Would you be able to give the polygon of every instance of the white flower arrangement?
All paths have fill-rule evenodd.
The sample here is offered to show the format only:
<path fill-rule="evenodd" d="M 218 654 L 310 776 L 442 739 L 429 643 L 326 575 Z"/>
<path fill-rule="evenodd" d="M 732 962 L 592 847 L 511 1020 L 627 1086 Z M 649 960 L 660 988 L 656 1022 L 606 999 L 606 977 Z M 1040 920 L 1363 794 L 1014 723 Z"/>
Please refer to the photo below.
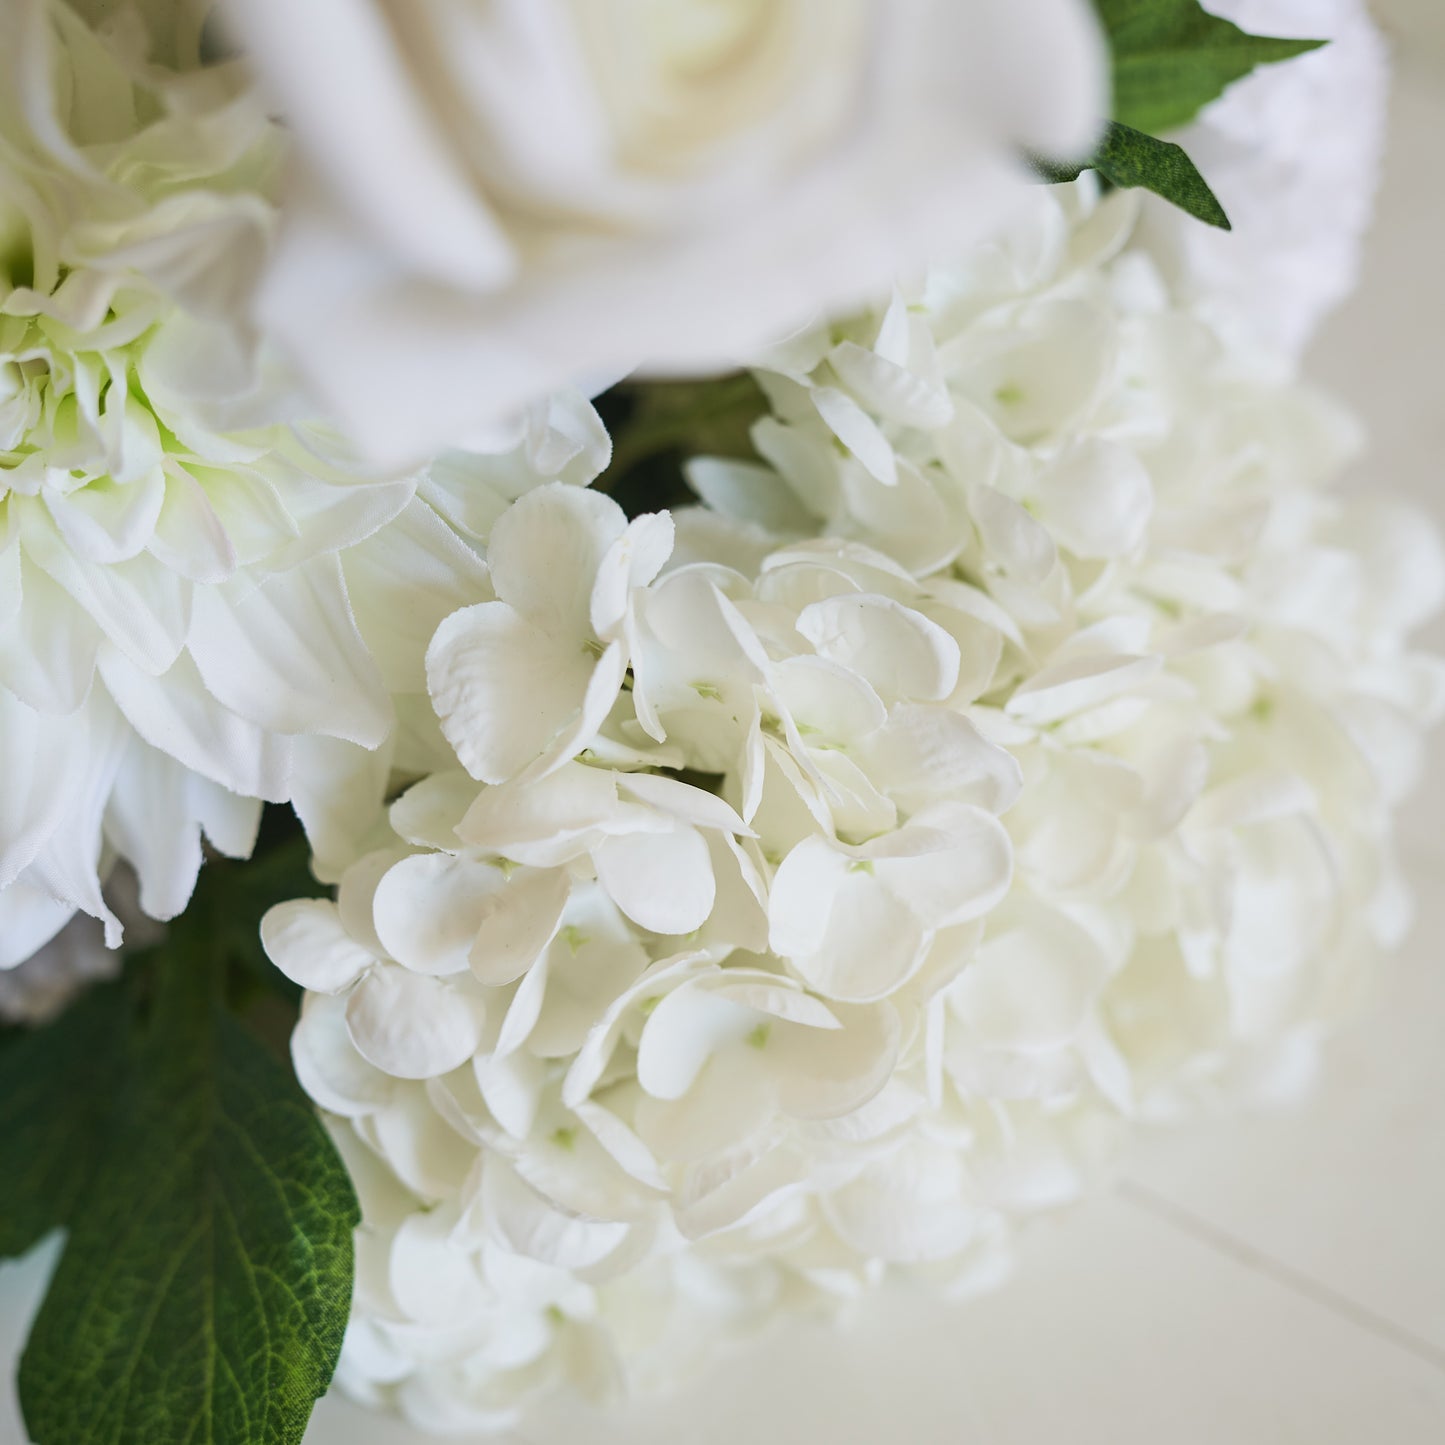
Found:
<path fill-rule="evenodd" d="M 363 1190 L 358 1293 L 339 1378 L 364 1400 L 392 1400 L 423 1426 L 494 1426 L 558 1379 L 592 1390 L 673 1379 L 679 1350 L 771 1313 L 851 1297 L 893 1266 L 966 1288 L 1001 1267 L 1008 1219 L 1076 1196 L 1126 1123 L 1212 1100 L 1297 1088 L 1371 949 L 1398 937 L 1405 907 L 1388 831 L 1423 729 L 1445 706 L 1445 671 L 1405 639 L 1441 603 L 1445 562 L 1428 526 L 1388 505 L 1340 499 L 1327 486 L 1354 441 L 1348 419 L 1319 395 L 1277 381 L 1169 300 L 1148 258 L 1127 246 L 1136 206 L 1085 181 L 1045 194 L 1008 240 L 852 321 L 797 338 L 761 377 L 774 409 L 752 429 L 763 464 L 700 458 L 690 471 L 707 511 L 666 515 L 627 518 L 608 498 L 554 485 L 524 495 L 494 526 L 486 557 L 496 597 L 449 617 L 428 649 L 430 696 L 458 763 L 410 786 L 390 807 L 390 840 L 343 875 L 337 900 L 281 904 L 262 925 L 270 957 L 308 992 L 292 1048 L 299 1080 L 331 1114 Z"/>
<path fill-rule="evenodd" d="M 350 1394 L 436 1431 L 505 1429 L 549 1390 L 666 1386 L 732 1335 L 858 1299 L 895 1271 L 961 1296 L 1004 1279 L 1017 1222 L 1086 1190 L 1136 1122 L 1300 1094 L 1372 962 L 1409 924 L 1391 824 L 1445 701 L 1445 666 L 1409 641 L 1445 598 L 1445 554 L 1428 523 L 1385 497 L 1335 488 L 1360 439 L 1343 408 L 1298 380 L 1298 351 L 1353 272 L 1378 144 L 1380 51 L 1356 0 L 1299 18 L 1342 39 L 1274 89 L 1273 66 L 1316 44 L 1249 35 L 1190 0 L 751 1 L 235 2 L 176 1 L 10 0 L 0 18 L 0 1258 L 63 1226 L 68 1240 L 20 1370 L 20 1401 L 38 1445 L 99 1438 L 295 1445 L 333 1373 Z M 748 362 L 747 377 L 604 383 Z M 1163 132 L 1179 125 L 1227 204 Z M 1367 113 L 1344 136 L 1340 85 Z"/>
<path fill-rule="evenodd" d="M 589 405 L 568 396 L 534 410 L 515 446 L 489 457 L 446 456 L 423 479 L 379 476 L 357 466 L 325 428 L 296 420 L 308 401 L 272 373 L 240 305 L 264 263 L 272 232 L 280 131 L 237 66 L 163 68 L 146 62 L 147 33 L 133 14 L 93 31 L 63 4 L 26 0 L 6 12 L 3 47 L 17 109 L 2 116 L 5 296 L 0 306 L 0 506 L 0 758 L 11 784 L 0 822 L 0 967 L 19 963 L 79 909 L 105 921 L 112 948 L 121 932 L 100 885 L 117 857 L 137 869 L 143 910 L 164 920 L 185 908 L 207 845 L 233 857 L 249 854 L 263 802 L 295 801 L 324 863 L 349 802 L 336 779 L 363 772 L 379 798 L 392 762 L 409 762 L 394 717 L 407 693 L 423 693 L 419 658 L 434 625 L 476 590 L 484 574 L 470 546 L 519 485 L 572 468 L 588 481 L 605 465 L 609 444 Z"/>

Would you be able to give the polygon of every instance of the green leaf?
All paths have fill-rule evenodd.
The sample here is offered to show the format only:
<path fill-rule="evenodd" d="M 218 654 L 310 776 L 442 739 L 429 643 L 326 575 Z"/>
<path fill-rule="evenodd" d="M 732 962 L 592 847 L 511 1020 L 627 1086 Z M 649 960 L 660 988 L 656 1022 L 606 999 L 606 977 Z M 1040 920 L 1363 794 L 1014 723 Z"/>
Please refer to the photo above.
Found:
<path fill-rule="evenodd" d="M 122 984 L 106 984 L 91 991 L 50 1026 L 39 1030 L 8 1029 L 0 1037 L 0 1220 L 0 1258 L 14 1258 L 26 1252 L 53 1228 L 70 1220 L 88 1190 L 111 1113 L 115 1086 L 127 1069 L 125 1023 L 130 1009 Z"/>
<path fill-rule="evenodd" d="M 1197 0 L 1094 0 L 1109 39 L 1113 57 L 1114 119 L 1133 129 L 1155 133 L 1184 126 L 1229 85 L 1262 64 L 1281 62 L 1325 45 L 1322 40 L 1286 39 L 1250 35 L 1229 21 L 1207 12 Z"/>
<path fill-rule="evenodd" d="M 212 859 L 202 871 L 190 912 L 204 914 L 216 921 L 215 949 L 226 954 L 249 978 L 299 1005 L 301 990 L 270 962 L 261 944 L 259 922 L 272 905 L 291 899 L 323 896 L 328 890 L 316 880 L 309 867 L 310 849 L 303 835 L 289 830 L 274 844 L 247 861 Z M 286 822 L 291 821 L 278 809 L 267 809 L 267 822 L 277 815 Z"/>
<path fill-rule="evenodd" d="M 230 896 L 217 876 L 153 955 L 141 978 L 154 983 L 153 1009 L 145 1020 L 135 1008 L 110 1013 L 107 1022 L 133 1041 L 130 1066 L 106 1085 L 84 1082 L 113 1104 L 95 1147 L 94 1171 L 79 1189 L 58 1187 L 70 1236 L 22 1357 L 19 1380 L 21 1406 L 34 1445 L 294 1445 L 333 1373 L 349 1311 L 358 1205 L 342 1164 L 314 1111 L 286 1070 L 222 1007 L 229 939 L 247 907 L 213 918 Z M 84 1002 L 32 1041 L 39 1046 L 85 1006 Z M 63 1061 L 53 1065 L 65 1088 Z"/>
<path fill-rule="evenodd" d="M 1208 224 L 1227 230 L 1231 229 L 1227 214 L 1182 147 L 1141 133 L 1116 122 L 1110 122 L 1094 155 L 1080 164 L 1064 164 L 1037 157 L 1030 157 L 1032 166 L 1045 180 L 1054 183 L 1075 179 L 1084 169 L 1093 169 L 1115 187 L 1147 189 Z"/>

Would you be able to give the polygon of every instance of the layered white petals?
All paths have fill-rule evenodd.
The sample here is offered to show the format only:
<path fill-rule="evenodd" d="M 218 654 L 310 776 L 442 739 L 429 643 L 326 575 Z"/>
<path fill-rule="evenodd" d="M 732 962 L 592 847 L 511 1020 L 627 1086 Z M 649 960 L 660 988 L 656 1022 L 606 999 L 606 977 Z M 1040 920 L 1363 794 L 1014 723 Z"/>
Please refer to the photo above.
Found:
<path fill-rule="evenodd" d="M 417 767 L 404 722 L 409 696 L 424 691 L 420 654 L 441 618 L 486 594 L 476 535 L 440 515 L 449 476 L 376 475 L 314 418 L 315 405 L 257 343 L 249 303 L 275 229 L 275 181 L 284 132 L 239 66 L 202 65 L 196 28 L 173 24 L 154 6 L 116 22 L 51 0 L 23 0 L 0 17 L 5 91 L 16 99 L 0 116 L 0 696 L 0 763 L 15 782 L 0 813 L 0 890 L 17 888 L 6 953 L 37 945 L 75 909 L 103 918 L 114 943 L 120 929 L 100 886 L 118 857 L 138 871 L 142 909 L 162 919 L 179 913 L 191 895 L 205 839 L 226 853 L 248 853 L 261 801 L 294 802 L 314 842 L 319 872 L 334 879 L 355 856 L 393 766 Z M 555 476 L 587 481 L 607 455 L 592 408 L 576 397 L 541 406 L 520 449 L 465 460 L 477 490 L 505 503 Z"/>
<path fill-rule="evenodd" d="M 627 667 L 628 652 L 619 635 L 630 612 L 632 591 L 653 578 L 671 550 L 671 528 L 645 516 L 629 526 L 616 504 L 602 496 L 555 483 L 525 495 L 494 527 L 488 550 L 488 566 L 499 599 L 456 613 L 440 626 L 428 650 L 428 683 L 444 732 L 472 776 L 496 784 L 527 770 L 548 771 L 568 761 L 588 744 L 614 703 Z"/>
<path fill-rule="evenodd" d="M 316 4 L 303 20 L 278 0 L 229 7 L 296 138 L 299 153 L 260 311 L 351 428 L 386 463 L 465 443 L 566 382 L 624 374 L 642 363 L 669 371 L 713 372 L 783 337 L 817 312 L 889 284 L 898 267 L 968 244 L 1029 198 L 1016 150 L 1084 154 L 1105 111 L 1105 60 L 1093 14 L 1080 0 L 997 0 L 962 11 L 941 0 L 787 0 L 774 6 L 629 7 L 608 17 L 560 0 L 512 0 L 492 7 Z M 837 365 L 900 415 L 937 423 L 947 399 L 877 359 L 838 350 Z"/>
<path fill-rule="evenodd" d="M 701 458 L 690 474 L 706 509 L 670 524 L 558 486 L 475 508 L 495 598 L 480 593 L 438 629 L 428 679 L 446 740 L 343 876 L 337 906 L 289 904 L 266 924 L 280 964 L 313 984 L 293 1046 L 302 1083 L 374 1157 L 395 1195 L 367 1209 L 385 1269 L 415 1273 L 355 1303 L 356 1388 L 429 1419 L 475 1419 L 564 1379 L 598 1382 L 604 1342 L 644 1375 L 776 1310 L 848 1299 L 891 1269 L 962 1289 L 999 1277 L 1011 1217 L 1076 1198 L 1128 1123 L 1256 1097 L 1296 1080 L 1375 948 L 1395 942 L 1408 915 L 1391 844 L 1391 810 L 1417 771 L 1421 731 L 1445 709 L 1438 664 L 1412 651 L 1407 635 L 1445 596 L 1443 554 L 1425 529 L 1373 495 L 1342 503 L 1328 485 L 1354 439 L 1335 409 L 1177 304 L 1130 237 L 1138 201 L 1085 180 L 1036 194 L 1017 226 L 957 265 L 902 284 L 870 313 L 794 335 L 759 374 L 770 412 L 752 428 L 760 463 Z M 21 794 L 12 805 L 24 858 L 48 817 L 45 799 Z"/>

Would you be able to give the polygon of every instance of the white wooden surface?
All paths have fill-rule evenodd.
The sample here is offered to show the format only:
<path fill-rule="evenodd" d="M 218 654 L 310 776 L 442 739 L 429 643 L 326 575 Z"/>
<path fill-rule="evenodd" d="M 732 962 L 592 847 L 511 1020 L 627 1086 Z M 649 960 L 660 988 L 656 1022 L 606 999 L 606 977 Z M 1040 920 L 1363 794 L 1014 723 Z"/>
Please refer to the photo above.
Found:
<path fill-rule="evenodd" d="M 1030 1232 L 1016 1281 L 1003 1293 L 954 1309 L 898 1292 L 872 1302 L 846 1332 L 799 1326 L 731 1356 L 681 1395 L 603 1414 L 563 1405 L 528 1429 L 526 1445 L 720 1445 L 724 1442 L 949 1445 L 1427 1445 L 1445 1440 L 1445 838 L 1445 750 L 1438 739 L 1429 780 L 1404 820 L 1405 862 L 1419 893 L 1419 923 L 1369 1013 L 1334 1045 L 1325 1088 L 1302 1113 L 1232 1125 L 1203 1125 L 1142 1142 L 1118 1192 Z M 1315 374 L 1353 399 L 1374 433 L 1368 476 L 1421 497 L 1445 524 L 1445 354 L 1445 195 L 1434 162 L 1445 135 L 1445 0 L 1385 0 L 1383 8 L 1401 40 L 1391 162 L 1362 292 L 1329 326 L 1315 357 Z M 35 1257 L 0 1269 L 0 1445 L 24 1445 L 9 1379 L 48 1261 Z M 418 1445 L 424 1437 L 330 1399 L 318 1410 L 307 1445 Z M 1445 625 L 1431 639 L 1445 650 Z"/>

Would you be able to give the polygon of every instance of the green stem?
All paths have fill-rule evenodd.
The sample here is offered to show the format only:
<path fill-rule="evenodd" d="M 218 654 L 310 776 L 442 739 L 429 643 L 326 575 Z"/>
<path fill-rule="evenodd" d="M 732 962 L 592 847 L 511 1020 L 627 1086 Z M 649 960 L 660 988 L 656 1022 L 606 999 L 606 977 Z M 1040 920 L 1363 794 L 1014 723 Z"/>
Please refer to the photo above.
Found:
<path fill-rule="evenodd" d="M 606 471 L 594 486 L 605 491 L 642 463 L 659 454 L 695 441 L 700 428 L 733 412 L 758 410 L 760 398 L 757 384 L 750 373 L 744 372 L 699 385 L 689 384 L 698 392 L 698 400 L 692 405 L 673 409 L 655 408 L 622 431 L 614 440 L 612 459 Z M 652 395 L 664 395 L 663 389 L 676 383 L 662 383 Z"/>

